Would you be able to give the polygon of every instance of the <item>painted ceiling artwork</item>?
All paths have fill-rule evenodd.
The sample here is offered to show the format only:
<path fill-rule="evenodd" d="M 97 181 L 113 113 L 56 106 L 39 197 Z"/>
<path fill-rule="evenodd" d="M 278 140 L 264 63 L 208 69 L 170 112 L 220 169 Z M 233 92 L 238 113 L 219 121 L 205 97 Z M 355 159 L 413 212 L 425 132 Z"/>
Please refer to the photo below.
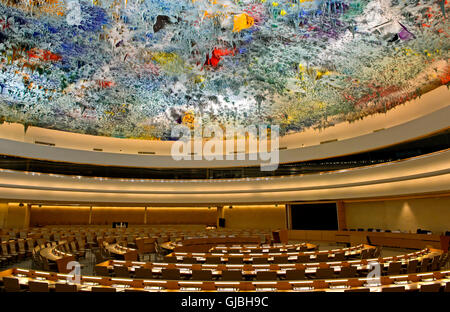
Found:
<path fill-rule="evenodd" d="M 309 127 L 326 127 L 342 121 L 354 121 L 370 114 L 384 112 L 450 81 L 448 0 L 130 0 L 2 0 L 0 7 L 0 122 L 18 122 L 25 125 L 112 137 L 170 140 L 170 128 L 200 114 L 204 124 L 215 123 L 225 126 L 271 124 L 279 125 L 283 134 L 300 131 Z"/>

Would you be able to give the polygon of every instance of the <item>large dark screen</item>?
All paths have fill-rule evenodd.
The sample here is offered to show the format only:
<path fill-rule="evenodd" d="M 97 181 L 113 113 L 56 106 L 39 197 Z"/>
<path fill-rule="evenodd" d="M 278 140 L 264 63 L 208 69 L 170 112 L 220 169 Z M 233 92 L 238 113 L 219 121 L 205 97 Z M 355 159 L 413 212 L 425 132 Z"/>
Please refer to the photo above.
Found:
<path fill-rule="evenodd" d="M 299 230 L 338 230 L 337 209 L 335 203 L 320 203 L 316 204 L 307 204 L 291 205 L 292 229 Z"/>

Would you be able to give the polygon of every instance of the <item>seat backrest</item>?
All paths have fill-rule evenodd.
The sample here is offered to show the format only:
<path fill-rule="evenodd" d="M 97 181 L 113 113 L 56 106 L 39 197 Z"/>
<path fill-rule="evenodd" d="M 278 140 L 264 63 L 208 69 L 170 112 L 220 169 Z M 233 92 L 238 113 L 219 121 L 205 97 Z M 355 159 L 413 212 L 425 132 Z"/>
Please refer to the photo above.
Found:
<path fill-rule="evenodd" d="M 168 263 L 175 263 L 177 262 L 177 258 L 174 256 L 165 256 L 164 259 L 165 262 Z"/>
<path fill-rule="evenodd" d="M 28 284 L 29 290 L 32 292 L 49 292 L 49 287 L 48 282 L 33 281 L 29 281 Z"/>
<path fill-rule="evenodd" d="M 345 254 L 342 252 L 338 252 L 340 253 L 335 253 L 334 256 L 333 261 L 344 261 L 345 259 Z"/>
<path fill-rule="evenodd" d="M 221 257 L 217 256 L 211 256 L 213 257 L 207 257 L 206 260 L 206 262 L 204 263 L 209 264 L 221 264 Z"/>
<path fill-rule="evenodd" d="M 274 271 L 257 271 L 256 275 L 256 279 L 260 281 L 270 281 L 277 280 L 277 273 Z"/>
<path fill-rule="evenodd" d="M 108 268 L 105 266 L 95 266 L 94 269 L 97 276 L 110 276 L 110 274 Z"/>
<path fill-rule="evenodd" d="M 344 290 L 344 292 L 370 292 L 370 288 L 352 288 Z"/>
<path fill-rule="evenodd" d="M 179 269 L 162 269 L 162 279 L 171 280 L 179 280 L 180 278 L 180 273 Z"/>
<path fill-rule="evenodd" d="M 444 292 L 450 292 L 450 282 L 447 282 L 444 289 Z"/>
<path fill-rule="evenodd" d="M 153 278 L 152 270 L 148 268 L 144 268 L 140 267 L 135 269 L 135 274 L 136 278 Z"/>
<path fill-rule="evenodd" d="M 422 259 L 421 264 L 420 271 L 422 272 L 426 272 L 428 271 L 428 267 L 430 260 L 431 259 L 427 258 L 428 257 Z"/>
<path fill-rule="evenodd" d="M 112 287 L 101 287 L 95 286 L 91 288 L 91 291 L 94 292 L 116 292 L 116 288 Z"/>
<path fill-rule="evenodd" d="M 242 280 L 242 272 L 239 270 L 224 270 L 226 271 L 222 271 L 222 280 L 227 281 L 238 281 Z"/>
<path fill-rule="evenodd" d="M 243 258 L 241 257 L 228 257 L 228 262 L 226 263 L 231 264 L 242 264 L 243 262 Z"/>
<path fill-rule="evenodd" d="M 317 270 L 315 274 L 315 276 L 317 279 L 321 279 L 332 278 L 334 277 L 334 269 L 332 268 L 317 268 Z"/>
<path fill-rule="evenodd" d="M 439 292 L 441 287 L 441 284 L 439 283 L 435 283 L 431 284 L 424 284 L 420 285 L 420 292 Z"/>
<path fill-rule="evenodd" d="M 273 262 L 273 263 L 278 264 L 284 264 L 288 263 L 288 256 L 275 256 Z"/>
<path fill-rule="evenodd" d="M 400 274 L 401 269 L 402 265 L 402 263 L 400 262 L 392 262 L 388 264 L 390 265 L 389 266 L 387 272 L 388 275 Z"/>
<path fill-rule="evenodd" d="M 3 277 L 4 290 L 7 292 L 16 292 L 20 291 L 20 288 L 19 279 L 14 277 L 5 277 L 7 276 Z"/>
<path fill-rule="evenodd" d="M 72 284 L 56 283 L 55 286 L 55 291 L 58 292 L 77 292 L 78 290 L 76 285 Z"/>
<path fill-rule="evenodd" d="M 409 260 L 408 262 L 407 269 L 407 273 L 416 273 L 417 271 L 418 260 L 416 259 L 412 259 L 414 260 Z"/>
<path fill-rule="evenodd" d="M 268 258 L 264 257 L 253 257 L 252 263 L 255 264 L 267 264 L 268 262 Z"/>
<path fill-rule="evenodd" d="M 130 276 L 128 269 L 128 267 L 124 266 L 114 266 L 114 272 L 116 277 L 120 277 L 129 278 Z"/>
<path fill-rule="evenodd" d="M 319 253 L 321 254 L 317 254 L 316 257 L 315 261 L 318 262 L 327 262 L 328 260 L 328 254 L 326 253 Z"/>
<path fill-rule="evenodd" d="M 353 266 L 347 266 L 345 267 L 341 267 L 341 272 L 340 270 L 339 277 L 342 278 L 348 278 L 355 277 L 357 273 L 357 267 Z"/>
<path fill-rule="evenodd" d="M 286 270 L 286 280 L 305 280 L 306 278 L 305 273 L 305 269 L 296 269 L 294 270 Z"/>
<path fill-rule="evenodd" d="M 194 257 L 184 257 L 183 259 L 183 263 L 188 264 L 196 264 L 197 262 L 196 258 Z"/>
<path fill-rule="evenodd" d="M 306 263 L 310 261 L 310 256 L 308 255 L 298 255 L 297 260 L 296 262 L 299 263 Z"/>
<path fill-rule="evenodd" d="M 382 287 L 382 292 L 405 292 L 405 287 L 403 286 L 393 286 L 389 287 Z"/>
<path fill-rule="evenodd" d="M 200 280 L 207 281 L 212 280 L 212 271 L 210 270 L 192 270 L 192 280 Z"/>

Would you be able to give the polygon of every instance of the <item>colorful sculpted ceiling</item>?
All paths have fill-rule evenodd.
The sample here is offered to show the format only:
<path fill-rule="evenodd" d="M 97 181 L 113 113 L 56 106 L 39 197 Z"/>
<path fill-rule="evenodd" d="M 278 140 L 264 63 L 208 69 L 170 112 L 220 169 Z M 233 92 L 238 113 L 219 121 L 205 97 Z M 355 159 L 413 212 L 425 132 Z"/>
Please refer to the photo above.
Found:
<path fill-rule="evenodd" d="M 441 85 L 450 83 L 448 0 L 278 0 L 273 2 L 265 0 L 3 0 L 0 6 L 0 119 L 4 121 L 75 132 L 126 138 L 170 139 L 170 128 L 200 113 L 203 122 L 224 125 L 278 124 L 283 134 L 299 131 L 308 127 L 326 127 L 341 121 L 352 121 L 374 113 L 384 112 Z"/>

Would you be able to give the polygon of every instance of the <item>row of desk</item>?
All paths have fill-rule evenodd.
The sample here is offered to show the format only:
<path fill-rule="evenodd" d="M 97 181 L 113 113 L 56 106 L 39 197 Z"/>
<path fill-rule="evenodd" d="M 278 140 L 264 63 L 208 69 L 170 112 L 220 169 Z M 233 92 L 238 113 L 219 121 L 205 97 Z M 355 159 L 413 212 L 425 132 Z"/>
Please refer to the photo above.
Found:
<path fill-rule="evenodd" d="M 177 264 L 148 262 L 126 261 L 109 260 L 96 265 L 99 267 L 106 267 L 110 275 L 115 271 L 115 267 L 126 267 L 128 271 L 128 277 L 136 274 L 138 270 L 144 268 L 151 271 L 152 276 L 160 277 L 163 270 L 172 269 L 178 270 L 181 276 L 185 278 L 190 278 L 194 270 L 210 270 L 213 278 L 221 277 L 224 271 L 240 271 L 243 277 L 254 278 L 258 272 L 268 271 L 275 272 L 278 278 L 284 279 L 289 271 L 293 270 L 302 271 L 307 277 L 314 278 L 319 269 L 325 269 L 332 268 L 332 274 L 340 275 L 343 267 L 355 267 L 357 272 L 361 274 L 373 269 L 375 265 L 380 265 L 380 269 L 386 271 L 392 263 L 399 263 L 404 270 L 411 260 L 416 260 L 421 264 L 423 259 L 427 258 L 431 260 L 442 255 L 442 251 L 431 249 L 425 249 L 420 251 L 397 257 L 391 257 L 333 262 L 317 263 L 306 263 L 302 264 L 298 263 L 249 265 L 248 264 L 236 265 L 227 265 L 223 264 L 219 265 L 197 264 Z"/>
<path fill-rule="evenodd" d="M 48 289 L 54 289 L 57 284 L 71 284 L 76 285 L 77 291 L 101 291 L 101 288 L 108 288 L 104 291 L 113 289 L 118 292 L 127 291 L 159 292 L 166 291 L 255 291 L 326 292 L 365 291 L 373 292 L 394 291 L 443 291 L 450 292 L 450 270 L 446 270 L 433 272 L 391 276 L 338 279 L 329 279 L 309 281 L 302 280 L 296 281 L 183 281 L 175 281 L 144 279 L 134 279 L 86 276 L 82 275 L 79 281 L 74 281 L 72 275 L 57 273 L 13 268 L 0 273 L 0 278 L 4 283 L 4 278 L 15 278 L 21 286 L 26 288 L 31 281 L 37 281 L 47 285 Z"/>

